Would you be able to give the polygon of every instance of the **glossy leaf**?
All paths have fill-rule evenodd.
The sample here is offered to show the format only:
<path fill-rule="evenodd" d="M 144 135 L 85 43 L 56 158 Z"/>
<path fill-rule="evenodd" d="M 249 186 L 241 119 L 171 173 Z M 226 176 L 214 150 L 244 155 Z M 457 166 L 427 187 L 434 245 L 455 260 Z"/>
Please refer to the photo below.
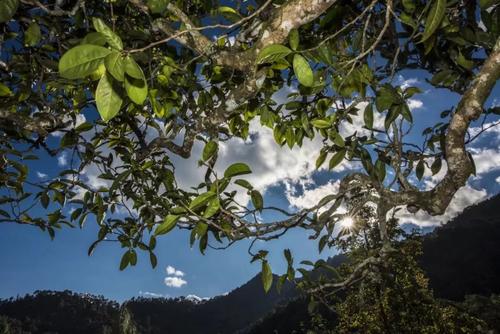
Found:
<path fill-rule="evenodd" d="M 19 0 L 1 0 L 0 3 L 0 23 L 3 23 L 8 21 L 13 17 L 17 10 L 19 4 Z"/>
<path fill-rule="evenodd" d="M 240 175 L 248 174 L 251 173 L 249 166 L 244 163 L 234 163 L 227 168 L 224 173 L 224 177 L 229 178 Z"/>
<path fill-rule="evenodd" d="M 104 21 L 99 18 L 93 18 L 92 20 L 95 30 L 100 33 L 104 36 L 109 46 L 117 50 L 122 50 L 123 48 L 123 44 L 121 38 L 108 27 L 104 22 Z"/>
<path fill-rule="evenodd" d="M 299 33 L 297 29 L 292 29 L 289 34 L 289 43 L 292 50 L 297 50 L 299 45 L 300 39 Z"/>
<path fill-rule="evenodd" d="M 270 63 L 274 62 L 279 59 L 284 58 L 290 54 L 292 50 L 285 46 L 278 44 L 273 44 L 265 47 L 260 51 L 256 59 L 257 64 Z"/>
<path fill-rule="evenodd" d="M 420 41 L 422 43 L 428 40 L 440 26 L 445 14 L 446 8 L 447 0 L 434 0 L 434 4 L 430 9 L 429 13 L 426 19 L 425 28 L 422 37 Z"/>
<path fill-rule="evenodd" d="M 25 45 L 32 47 L 38 44 L 41 38 L 41 32 L 40 27 L 36 22 L 32 22 L 29 26 L 25 32 L 24 41 Z"/>
<path fill-rule="evenodd" d="M 206 143 L 202 153 L 202 160 L 205 161 L 209 160 L 213 155 L 217 152 L 218 146 L 217 142 L 210 140 L 212 141 L 210 141 Z"/>
<path fill-rule="evenodd" d="M 171 231 L 176 225 L 176 224 L 180 217 L 179 215 L 167 215 L 164 220 L 163 223 L 158 226 L 155 231 L 154 234 L 156 236 L 165 234 Z"/>
<path fill-rule="evenodd" d="M 374 117 L 373 110 L 373 106 L 371 103 L 366 106 L 366 107 L 363 114 L 365 126 L 366 128 L 371 129 L 373 128 Z"/>
<path fill-rule="evenodd" d="M 297 77 L 298 81 L 303 85 L 307 87 L 313 86 L 314 82 L 314 75 L 312 70 L 309 64 L 306 59 L 302 56 L 296 53 L 293 60 L 293 66 L 294 72 Z"/>
<path fill-rule="evenodd" d="M 330 170 L 334 168 L 339 164 L 342 162 L 345 157 L 346 153 L 346 151 L 347 150 L 343 149 L 334 154 L 330 160 L 329 164 L 329 168 Z"/>
<path fill-rule="evenodd" d="M 261 277 L 265 293 L 266 292 L 267 293 L 270 289 L 272 285 L 273 280 L 273 276 L 271 268 L 269 264 L 266 260 L 262 261 Z"/>
<path fill-rule="evenodd" d="M 104 62 L 104 58 L 112 52 L 108 49 L 100 46 L 88 44 L 84 44 L 75 47 L 67 51 L 62 57 L 59 62 L 59 72 L 61 76 L 67 79 L 78 79 L 83 78 L 89 75 L 93 72 Z"/>
<path fill-rule="evenodd" d="M 122 55 L 118 52 L 114 51 L 106 57 L 104 61 L 107 70 L 114 78 L 115 79 L 119 81 L 124 81 L 125 71 L 125 67 Z"/>
<path fill-rule="evenodd" d="M 192 210 L 196 210 L 203 206 L 211 199 L 216 196 L 216 193 L 209 191 L 198 196 L 190 203 L 189 208 Z"/>
<path fill-rule="evenodd" d="M 262 210 L 263 206 L 263 198 L 260 192 L 256 190 L 252 190 L 251 193 L 251 198 L 253 206 L 258 210 Z"/>
<path fill-rule="evenodd" d="M 96 90 L 95 96 L 97 109 L 102 119 L 107 122 L 116 116 L 120 110 L 123 101 L 120 95 L 116 91 L 111 77 L 109 74 L 105 74 L 100 80 Z"/>
<path fill-rule="evenodd" d="M 148 88 L 147 84 L 145 80 L 136 79 L 125 75 L 125 89 L 129 98 L 135 103 L 141 106 L 145 101 L 147 97 L 148 93 Z"/>

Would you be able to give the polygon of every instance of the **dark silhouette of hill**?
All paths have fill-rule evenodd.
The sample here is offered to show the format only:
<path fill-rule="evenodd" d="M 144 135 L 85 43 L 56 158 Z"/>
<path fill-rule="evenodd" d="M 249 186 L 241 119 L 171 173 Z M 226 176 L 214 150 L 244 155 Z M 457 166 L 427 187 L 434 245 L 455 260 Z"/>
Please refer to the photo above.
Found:
<path fill-rule="evenodd" d="M 500 329 L 500 297 L 494 296 L 489 300 L 490 295 L 500 294 L 500 194 L 466 209 L 457 217 L 423 237 L 423 254 L 419 261 L 430 281 L 430 286 L 436 297 L 461 302 L 460 307 L 466 309 L 477 317 L 481 317 L 495 328 Z M 303 298 L 298 298 L 285 307 L 278 307 L 260 321 L 250 330 L 249 334 L 284 333 L 303 333 L 300 329 L 303 325 L 308 326 L 310 319 L 307 310 L 307 300 Z M 340 265 L 346 257 L 335 257 L 327 261 L 332 265 Z M 405 230 L 410 231 L 413 226 L 406 226 Z M 424 228 L 424 233 L 430 230 Z"/>
<path fill-rule="evenodd" d="M 265 294 L 259 274 L 245 284 L 224 296 L 219 296 L 209 300 L 196 303 L 185 300 L 139 298 L 135 298 L 127 302 L 126 306 L 133 315 L 136 326 L 140 333 L 201 333 L 205 334 L 216 333 L 220 334 L 233 333 L 250 325 L 281 303 L 288 303 L 295 295 L 295 290 L 290 283 L 284 285 L 280 294 L 274 289 Z"/>
<path fill-rule="evenodd" d="M 430 279 L 430 285 L 437 297 L 453 300 L 463 300 L 465 295 L 476 294 L 487 296 L 500 293 L 500 194 L 467 209 L 457 217 L 425 237 L 423 243 L 423 254 L 420 263 Z"/>
<path fill-rule="evenodd" d="M 226 295 L 198 302 L 183 298 L 170 299 L 158 298 L 133 298 L 120 307 L 117 303 L 108 301 L 101 297 L 63 292 L 40 292 L 17 299 L 0 300 L 0 334 L 6 323 L 11 329 L 9 333 L 119 333 L 220 334 L 239 333 L 264 334 L 273 333 L 275 329 L 280 333 L 302 333 L 301 328 L 308 328 L 307 302 L 291 284 L 286 284 L 280 295 L 274 288 L 266 295 L 263 290 L 261 280 L 258 274 L 245 284 Z M 468 209 L 451 221 L 423 237 L 423 255 L 419 261 L 430 279 L 430 285 L 437 297 L 458 301 L 466 300 L 460 305 L 480 315 L 488 311 L 489 323 L 500 324 L 500 297 L 488 298 L 493 294 L 500 294 L 500 205 L 500 194 Z M 330 265 L 339 265 L 346 260 L 346 255 L 338 255 L 329 260 Z M 330 320 L 335 321 L 334 316 L 330 315 Z"/>
<path fill-rule="evenodd" d="M 37 291 L 32 295 L 28 295 L 16 299 L 0 300 L 0 333 L 12 334 L 25 333 L 62 333 L 89 334 L 109 334 L 118 332 L 118 315 L 119 303 L 109 301 L 100 296 L 94 296 L 86 294 L 77 294 L 70 291 L 55 292 L 51 291 Z"/>

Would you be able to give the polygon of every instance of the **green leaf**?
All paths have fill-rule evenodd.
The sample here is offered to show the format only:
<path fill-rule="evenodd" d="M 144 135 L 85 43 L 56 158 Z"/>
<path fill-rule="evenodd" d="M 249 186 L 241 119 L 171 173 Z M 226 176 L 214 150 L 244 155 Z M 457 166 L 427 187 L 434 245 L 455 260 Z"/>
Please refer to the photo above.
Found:
<path fill-rule="evenodd" d="M 393 104 L 400 102 L 401 102 L 397 93 L 393 87 L 389 85 L 385 85 L 381 87 L 377 93 L 376 102 L 375 100 L 377 110 L 380 112 L 390 108 Z"/>
<path fill-rule="evenodd" d="M 202 160 L 205 161 L 209 160 L 217 151 L 218 149 L 218 143 L 212 140 L 208 142 L 207 142 L 203 150 L 202 155 Z"/>
<path fill-rule="evenodd" d="M 260 211 L 263 209 L 263 198 L 260 192 L 256 190 L 252 190 L 251 193 L 251 197 L 252 203 L 255 208 Z"/>
<path fill-rule="evenodd" d="M 256 59 L 257 64 L 268 63 L 272 63 L 279 59 L 285 58 L 287 56 L 293 51 L 285 46 L 278 44 L 273 44 L 265 47 L 260 51 Z"/>
<path fill-rule="evenodd" d="M 124 59 L 125 67 L 125 72 L 130 76 L 136 79 L 144 79 L 144 75 L 142 70 L 140 67 L 132 57 L 129 56 Z"/>
<path fill-rule="evenodd" d="M 93 21 L 93 25 L 96 31 L 102 34 L 105 38 L 108 44 L 113 48 L 121 51 L 123 48 L 123 44 L 121 38 L 116 34 L 99 18 L 93 18 L 92 21 Z"/>
<path fill-rule="evenodd" d="M 272 285 L 273 280 L 273 276 L 271 268 L 269 264 L 266 260 L 262 261 L 261 277 L 265 293 L 266 292 L 267 293 L 270 289 Z"/>
<path fill-rule="evenodd" d="M 157 259 L 156 255 L 152 252 L 149 253 L 150 257 L 150 261 L 153 269 L 156 268 L 158 260 Z"/>
<path fill-rule="evenodd" d="M 315 119 L 311 121 L 311 124 L 315 127 L 321 129 L 328 128 L 332 125 L 330 121 L 322 119 Z"/>
<path fill-rule="evenodd" d="M 327 155 L 327 151 L 323 150 L 321 150 L 320 154 L 316 161 L 316 169 L 319 169 L 326 159 Z"/>
<path fill-rule="evenodd" d="M 120 266 L 119 268 L 121 272 L 122 271 L 130 264 L 130 250 L 127 250 L 123 255 L 121 259 Z"/>
<path fill-rule="evenodd" d="M 156 14 L 162 14 L 167 8 L 167 6 L 169 2 L 169 0 L 148 0 L 147 3 L 148 8 L 150 9 L 151 13 Z"/>
<path fill-rule="evenodd" d="M 29 26 L 25 32 L 24 39 L 24 44 L 30 47 L 37 45 L 42 37 L 40 28 L 38 24 L 34 22 L 32 22 Z"/>
<path fill-rule="evenodd" d="M 163 223 L 158 226 L 155 231 L 154 234 L 156 236 L 165 234 L 171 231 L 176 225 L 176 223 L 180 217 L 181 216 L 175 215 L 167 215 L 164 220 Z"/>
<path fill-rule="evenodd" d="M 106 43 L 107 42 L 105 36 L 102 34 L 98 32 L 90 32 L 92 33 L 88 33 L 81 41 L 80 44 L 91 44 L 100 46 L 104 46 Z"/>
<path fill-rule="evenodd" d="M 95 95 L 97 109 L 102 119 L 107 122 L 117 115 L 120 110 L 123 101 L 121 97 L 115 90 L 113 86 L 112 78 L 109 74 L 105 74 L 100 80 L 96 90 Z"/>
<path fill-rule="evenodd" d="M 434 4 L 430 10 L 426 20 L 424 31 L 422 37 L 420 41 L 422 43 L 429 39 L 434 33 L 438 28 L 440 26 L 445 14 L 447 0 L 434 0 Z"/>
<path fill-rule="evenodd" d="M 86 77 L 96 70 L 103 62 L 105 57 L 112 52 L 108 49 L 100 46 L 88 44 L 84 44 L 75 47 L 67 51 L 62 57 L 59 62 L 59 72 L 61 76 L 67 79 L 77 79 Z"/>
<path fill-rule="evenodd" d="M 442 161 L 441 158 L 438 157 L 437 156 L 431 166 L 431 170 L 433 175 L 437 174 L 441 169 L 442 165 Z"/>
<path fill-rule="evenodd" d="M 377 180 L 382 184 L 386 176 L 386 168 L 385 164 L 382 160 L 378 159 L 375 164 L 375 171 L 377 178 Z"/>
<path fill-rule="evenodd" d="M 19 0 L 1 0 L 0 3 L 0 23 L 3 23 L 9 21 L 14 15 L 17 10 L 19 4 Z"/>
<path fill-rule="evenodd" d="M 114 51 L 111 53 L 105 58 L 104 63 L 108 72 L 117 80 L 121 82 L 124 81 L 125 72 L 125 68 L 123 59 L 122 55 L 118 52 Z"/>
<path fill-rule="evenodd" d="M 496 3 L 497 3 L 497 0 L 480 0 L 479 3 L 481 9 L 487 9 L 491 7 Z"/>
<path fill-rule="evenodd" d="M 299 33 L 297 29 L 295 29 L 295 28 L 291 30 L 289 36 L 289 43 L 292 50 L 296 51 L 299 45 L 300 39 Z"/>
<path fill-rule="evenodd" d="M 303 85 L 307 87 L 313 86 L 314 82 L 314 75 L 312 70 L 309 64 L 305 58 L 299 54 L 295 54 L 293 61 L 293 66 L 294 72 L 297 77 L 298 81 Z"/>
<path fill-rule="evenodd" d="M 244 163 L 234 163 L 227 168 L 224 173 L 224 177 L 229 178 L 233 177 L 234 176 L 242 175 L 251 173 L 249 166 Z"/>
<path fill-rule="evenodd" d="M 10 88 L 2 83 L 0 83 L 0 97 L 12 96 L 13 94 Z"/>
<path fill-rule="evenodd" d="M 238 179 L 234 181 L 234 183 L 249 190 L 252 190 L 253 188 L 253 186 L 247 181 L 243 179 Z"/>
<path fill-rule="evenodd" d="M 346 151 L 347 150 L 343 149 L 334 154 L 329 163 L 329 168 L 330 170 L 337 166 L 338 164 L 342 162 L 345 157 L 346 153 Z"/>
<path fill-rule="evenodd" d="M 220 202 L 218 197 L 214 197 L 208 204 L 203 216 L 203 217 L 208 219 L 209 218 L 216 214 L 219 211 L 220 207 Z"/>
<path fill-rule="evenodd" d="M 142 80 L 133 78 L 125 74 L 125 89 L 129 98 L 135 103 L 139 105 L 142 105 L 146 99 L 148 94 L 148 87 L 145 79 Z"/>
<path fill-rule="evenodd" d="M 462 53 L 460 51 L 459 53 L 456 60 L 457 64 L 466 69 L 469 70 L 473 69 L 473 68 L 475 64 L 474 62 L 464 57 Z"/>
<path fill-rule="evenodd" d="M 192 210 L 196 210 L 203 206 L 211 199 L 216 196 L 216 193 L 209 191 L 207 192 L 202 194 L 196 197 L 190 204 L 189 208 Z"/>
<path fill-rule="evenodd" d="M 233 8 L 228 6 L 221 6 L 217 8 L 217 13 L 218 13 L 223 16 L 229 20 L 233 22 L 235 22 L 241 19 L 241 16 L 239 12 Z"/>
<path fill-rule="evenodd" d="M 371 103 L 367 105 L 364 111 L 363 117 L 364 115 L 364 121 L 366 128 L 371 129 L 373 128 L 374 115 L 373 112 L 373 106 Z"/>
<path fill-rule="evenodd" d="M 40 200 L 43 207 L 43 208 L 47 209 L 48 206 L 50 202 L 50 199 L 47 193 L 48 192 L 43 192 L 42 194 L 41 192 Z"/>
<path fill-rule="evenodd" d="M 421 180 L 423 176 L 425 169 L 425 165 L 423 160 L 421 158 L 418 163 L 416 167 L 416 175 L 419 181 L 420 180 Z"/>
<path fill-rule="evenodd" d="M 410 98 L 414 95 L 417 94 L 422 93 L 421 89 L 420 89 L 417 87 L 409 87 L 404 90 L 404 94 L 405 98 Z"/>
<path fill-rule="evenodd" d="M 135 266 L 137 263 L 137 255 L 136 251 L 132 249 L 132 250 L 129 251 L 129 261 L 132 266 Z"/>

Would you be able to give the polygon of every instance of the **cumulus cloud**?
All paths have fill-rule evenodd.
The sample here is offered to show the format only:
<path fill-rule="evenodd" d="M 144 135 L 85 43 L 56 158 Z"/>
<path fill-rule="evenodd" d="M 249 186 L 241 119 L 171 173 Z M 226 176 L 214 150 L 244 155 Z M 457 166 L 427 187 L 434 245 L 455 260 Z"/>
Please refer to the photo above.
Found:
<path fill-rule="evenodd" d="M 75 122 L 71 123 L 71 125 L 70 126 L 65 128 L 64 130 L 70 130 L 77 127 L 82 124 L 86 122 L 86 117 L 82 114 L 77 114 L 76 117 Z M 51 133 L 51 136 L 57 137 L 61 137 L 67 132 L 63 131 L 55 131 Z M 63 116 L 63 122 L 68 122 L 72 120 L 73 119 L 69 116 L 65 116 L 64 118 Z"/>
<path fill-rule="evenodd" d="M 176 276 L 180 277 L 184 276 L 184 272 L 178 270 L 172 266 L 168 265 L 166 268 L 167 275 L 172 276 Z"/>
<path fill-rule="evenodd" d="M 314 183 L 311 181 L 310 183 L 297 185 L 294 186 L 291 182 L 286 182 L 286 192 L 285 194 L 290 204 L 294 207 L 301 209 L 309 208 L 315 205 L 323 198 L 328 195 L 335 194 L 339 191 L 340 180 L 335 181 L 331 180 L 329 182 L 323 185 L 314 188 Z"/>
<path fill-rule="evenodd" d="M 445 213 L 439 216 L 432 216 L 426 213 L 421 210 L 415 214 L 409 213 L 405 207 L 396 213 L 395 217 L 398 218 L 401 224 L 408 223 L 412 223 L 421 226 L 431 226 L 443 224 L 460 214 L 464 209 L 487 198 L 488 194 L 486 189 L 474 189 L 471 185 L 467 185 L 458 190 L 452 200 Z"/>
<path fill-rule="evenodd" d="M 182 286 L 187 284 L 187 281 L 179 277 L 166 277 L 164 280 L 166 286 L 176 288 L 181 288 Z"/>
<path fill-rule="evenodd" d="M 165 295 L 157 293 L 145 291 L 139 291 L 139 295 L 150 298 L 168 298 L 169 296 L 170 295 Z"/>
<path fill-rule="evenodd" d="M 423 108 L 423 102 L 420 100 L 411 98 L 409 99 L 408 100 L 408 106 L 412 111 L 414 110 Z"/>
<path fill-rule="evenodd" d="M 37 171 L 36 174 L 38 178 L 43 179 L 47 178 L 48 175 L 44 173 Z"/>
<path fill-rule="evenodd" d="M 481 174 L 485 174 L 494 171 L 500 170 L 500 148 L 482 148 L 481 149 L 475 148 L 470 149 L 476 168 L 476 173 L 479 177 Z"/>
<path fill-rule="evenodd" d="M 61 168 L 62 167 L 66 166 L 68 162 L 67 161 L 67 154 L 66 152 L 62 152 L 57 158 L 58 164 Z"/>
<path fill-rule="evenodd" d="M 398 75 L 396 83 L 403 89 L 414 86 L 417 86 L 420 82 L 418 78 L 405 78 L 401 75 Z"/>

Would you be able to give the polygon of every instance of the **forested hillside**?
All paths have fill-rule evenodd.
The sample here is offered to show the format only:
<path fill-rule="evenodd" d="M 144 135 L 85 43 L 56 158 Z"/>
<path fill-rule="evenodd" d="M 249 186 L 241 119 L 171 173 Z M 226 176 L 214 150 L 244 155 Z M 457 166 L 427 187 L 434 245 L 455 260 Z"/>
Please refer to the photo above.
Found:
<path fill-rule="evenodd" d="M 267 294 L 262 290 L 261 279 L 258 275 L 226 296 L 219 296 L 207 301 L 196 302 L 188 299 L 136 298 L 126 302 L 121 306 L 102 297 L 65 292 L 39 292 L 20 298 L 0 301 L 0 333 L 127 333 L 191 333 L 195 334 L 270 333 L 275 329 L 280 333 L 291 333 L 293 329 L 300 333 L 309 325 L 310 317 L 307 311 L 307 299 L 300 297 L 293 285 L 285 285 L 281 293 L 272 288 Z M 495 328 L 500 328 L 500 297 L 493 294 L 500 294 L 500 248 L 497 243 L 500 238 L 500 194 L 469 209 L 442 227 L 423 237 L 423 254 L 420 261 L 428 276 L 435 296 L 453 301 L 443 301 L 457 306 L 476 316 L 481 317 Z M 332 265 L 338 265 L 346 260 L 342 255 L 329 260 Z M 322 311 L 330 321 L 335 322 L 335 315 Z M 124 327 L 124 320 L 128 320 Z"/>

